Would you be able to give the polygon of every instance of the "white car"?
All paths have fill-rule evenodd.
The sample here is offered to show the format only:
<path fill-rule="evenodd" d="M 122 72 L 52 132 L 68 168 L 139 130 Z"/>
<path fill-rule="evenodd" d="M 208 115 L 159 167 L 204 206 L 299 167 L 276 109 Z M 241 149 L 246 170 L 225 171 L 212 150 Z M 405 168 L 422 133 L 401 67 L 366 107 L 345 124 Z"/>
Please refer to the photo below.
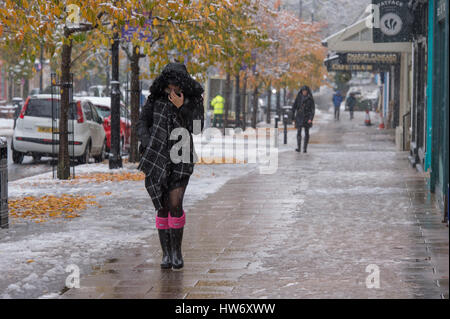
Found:
<path fill-rule="evenodd" d="M 102 118 L 104 122 L 103 126 L 105 131 L 107 142 L 107 152 L 110 152 L 111 142 L 111 97 L 87 97 L 89 100 L 95 106 L 98 113 Z M 128 110 L 122 102 L 120 104 L 120 150 L 123 152 L 129 150 L 131 141 L 131 120 L 130 114 Z"/>
<path fill-rule="evenodd" d="M 54 157 L 58 155 L 59 149 L 59 138 L 58 131 L 60 104 L 59 98 L 53 98 L 53 113 L 52 110 L 52 96 L 47 94 L 30 96 L 26 101 L 17 119 L 12 142 L 13 161 L 18 164 L 22 163 L 24 155 L 31 155 L 35 160 L 39 160 L 41 156 Z M 98 114 L 96 109 L 88 99 L 80 97 L 74 99 L 74 107 L 68 112 L 69 150 L 69 155 L 80 163 L 89 163 L 89 159 L 93 156 L 96 162 L 102 162 L 106 156 L 106 139 L 103 127 L 103 120 Z M 52 134 L 52 117 L 54 118 L 53 123 L 53 130 L 56 134 Z M 70 134 L 73 130 L 74 134 Z"/>

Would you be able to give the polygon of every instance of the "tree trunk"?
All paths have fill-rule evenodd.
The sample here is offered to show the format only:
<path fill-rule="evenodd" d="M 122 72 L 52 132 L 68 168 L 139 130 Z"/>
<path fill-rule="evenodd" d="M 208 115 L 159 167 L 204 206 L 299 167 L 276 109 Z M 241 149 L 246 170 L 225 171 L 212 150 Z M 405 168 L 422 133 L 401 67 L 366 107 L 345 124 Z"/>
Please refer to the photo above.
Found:
<path fill-rule="evenodd" d="M 228 71 L 226 75 L 225 92 L 225 108 L 224 121 L 224 125 L 223 130 L 225 135 L 225 131 L 228 125 L 228 119 L 229 111 L 231 107 L 231 77 L 229 72 Z"/>
<path fill-rule="evenodd" d="M 267 115 L 266 122 L 268 124 L 272 123 L 271 122 L 271 96 L 272 92 L 271 89 L 271 85 L 269 84 L 267 91 L 267 112 L 266 117 Z"/>
<path fill-rule="evenodd" d="M 107 63 L 106 70 L 106 84 L 105 82 L 106 86 L 105 93 L 107 96 L 110 96 L 110 68 L 108 64 Z"/>
<path fill-rule="evenodd" d="M 247 104 L 246 106 L 247 101 L 246 96 L 247 98 L 247 77 L 245 74 L 244 79 L 244 81 L 242 93 L 242 108 L 243 120 L 242 127 L 244 131 L 246 128 L 247 122 L 246 124 L 247 116 L 246 118 L 247 108 Z"/>
<path fill-rule="evenodd" d="M 236 117 L 235 124 L 235 128 L 240 127 L 241 127 L 240 118 L 241 109 L 240 92 L 240 75 L 238 71 L 237 74 L 235 76 L 235 101 L 236 113 L 235 111 Z"/>
<path fill-rule="evenodd" d="M 39 93 L 42 94 L 43 92 L 43 77 L 44 61 L 43 50 L 43 46 L 41 42 L 40 49 L 40 63 L 41 67 L 39 77 Z"/>
<path fill-rule="evenodd" d="M 72 43 L 71 40 L 69 44 L 63 44 L 62 49 L 61 72 L 61 82 L 60 80 L 61 88 L 60 113 L 59 126 L 59 147 L 58 162 L 57 175 L 58 179 L 67 180 L 70 176 L 70 164 L 68 138 L 68 114 L 70 99 L 69 93 L 70 89 L 70 83 L 71 77 L 70 75 L 71 63 Z"/>
<path fill-rule="evenodd" d="M 24 100 L 28 97 L 29 93 L 29 80 L 27 77 L 25 80 L 24 78 L 24 83 L 22 96 Z"/>
<path fill-rule="evenodd" d="M 286 98 L 287 92 L 285 91 L 287 91 L 285 87 L 283 90 L 283 104 L 286 105 L 287 105 L 287 101 Z"/>
<path fill-rule="evenodd" d="M 280 119 L 282 118 L 281 115 L 281 93 L 280 89 L 278 89 L 276 95 L 276 101 L 277 105 L 276 106 L 277 110 L 277 114 L 278 114 Z"/>
<path fill-rule="evenodd" d="M 252 127 L 256 129 L 257 120 L 258 104 L 258 88 L 259 87 L 255 86 L 253 94 L 253 98 L 252 123 Z"/>
<path fill-rule="evenodd" d="M 8 102 L 11 102 L 13 97 L 13 85 L 15 80 L 14 79 L 11 71 L 9 71 L 8 76 Z"/>
<path fill-rule="evenodd" d="M 130 60 L 131 68 L 131 84 L 130 88 L 131 92 L 130 100 L 131 110 L 131 128 L 130 151 L 129 162 L 134 163 L 139 162 L 138 141 L 137 128 L 137 124 L 139 116 L 140 100 L 139 74 L 140 72 L 139 63 L 140 55 L 140 51 L 138 46 L 134 46 L 132 55 Z"/>

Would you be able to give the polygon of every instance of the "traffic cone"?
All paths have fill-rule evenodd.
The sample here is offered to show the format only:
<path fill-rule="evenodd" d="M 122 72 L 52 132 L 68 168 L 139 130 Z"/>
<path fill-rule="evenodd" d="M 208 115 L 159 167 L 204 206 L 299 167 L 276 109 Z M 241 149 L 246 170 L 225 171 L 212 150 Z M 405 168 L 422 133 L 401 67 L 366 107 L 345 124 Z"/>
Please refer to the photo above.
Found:
<path fill-rule="evenodd" d="M 365 123 L 366 126 L 370 126 L 372 125 L 371 122 L 369 110 L 366 110 Z"/>
<path fill-rule="evenodd" d="M 382 111 L 379 112 L 380 120 L 381 120 L 378 128 L 380 129 L 384 129 L 385 128 L 384 123 L 382 112 Z"/>

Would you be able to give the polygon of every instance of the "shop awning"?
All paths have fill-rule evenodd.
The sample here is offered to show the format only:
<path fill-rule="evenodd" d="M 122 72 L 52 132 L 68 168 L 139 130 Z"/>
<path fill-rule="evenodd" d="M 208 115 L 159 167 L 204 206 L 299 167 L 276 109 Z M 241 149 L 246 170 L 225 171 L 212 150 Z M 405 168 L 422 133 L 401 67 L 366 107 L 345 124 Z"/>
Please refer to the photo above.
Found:
<path fill-rule="evenodd" d="M 326 47 L 331 51 L 338 52 L 399 52 L 397 53 L 406 52 L 411 52 L 412 47 L 410 42 L 373 43 L 373 30 L 367 27 L 366 20 L 369 18 L 367 17 L 360 20 L 354 24 L 341 30 L 338 32 L 328 37 L 321 42 Z"/>

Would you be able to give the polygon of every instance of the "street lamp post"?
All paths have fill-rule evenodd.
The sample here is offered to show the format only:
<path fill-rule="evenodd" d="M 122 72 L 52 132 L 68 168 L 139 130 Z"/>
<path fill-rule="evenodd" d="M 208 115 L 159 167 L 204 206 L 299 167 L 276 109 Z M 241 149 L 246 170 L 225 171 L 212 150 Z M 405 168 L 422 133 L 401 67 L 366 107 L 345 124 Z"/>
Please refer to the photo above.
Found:
<path fill-rule="evenodd" d="M 111 73 L 112 77 L 111 84 L 111 154 L 109 160 L 109 168 L 111 169 L 122 168 L 122 160 L 120 152 L 120 93 L 119 70 L 119 38 L 117 33 L 114 33 L 114 40 L 111 49 Z"/>

